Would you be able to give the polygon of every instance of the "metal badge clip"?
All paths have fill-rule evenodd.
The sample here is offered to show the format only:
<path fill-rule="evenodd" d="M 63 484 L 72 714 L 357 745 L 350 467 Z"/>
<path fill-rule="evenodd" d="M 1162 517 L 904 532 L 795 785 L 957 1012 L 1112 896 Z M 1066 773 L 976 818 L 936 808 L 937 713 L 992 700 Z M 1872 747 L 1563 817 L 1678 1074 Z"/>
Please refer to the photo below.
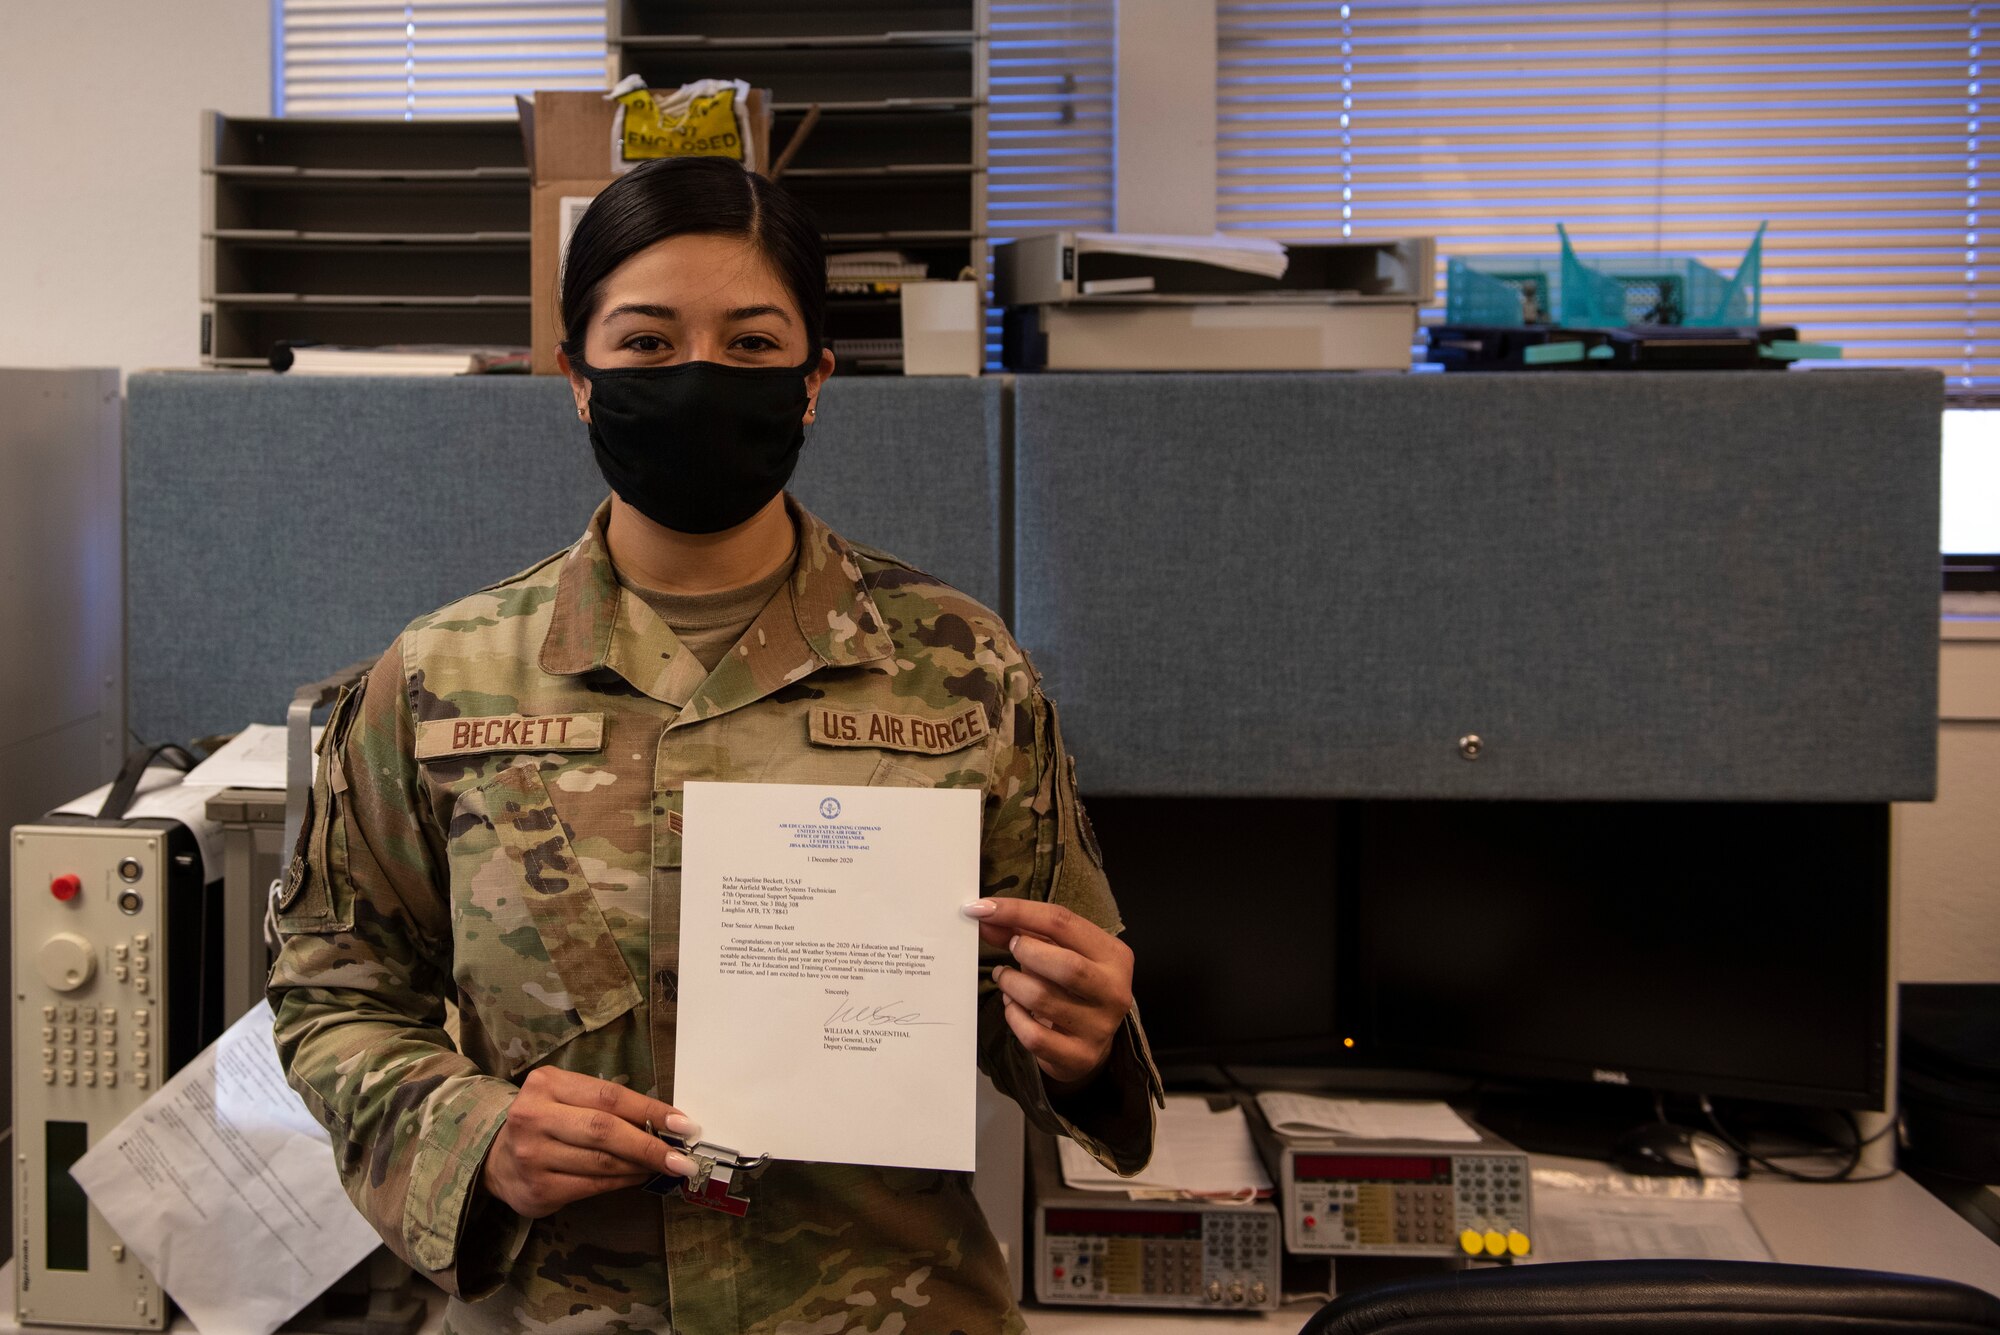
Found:
<path fill-rule="evenodd" d="M 646 1191 L 663 1196 L 678 1192 L 687 1202 L 741 1218 L 747 1215 L 750 1203 L 748 1197 L 749 1179 L 769 1161 L 768 1155 L 745 1156 L 731 1148 L 683 1138 L 652 1127 L 647 1127 L 657 1137 L 688 1157 L 695 1164 L 695 1174 L 685 1178 L 661 1172 L 644 1185 Z"/>

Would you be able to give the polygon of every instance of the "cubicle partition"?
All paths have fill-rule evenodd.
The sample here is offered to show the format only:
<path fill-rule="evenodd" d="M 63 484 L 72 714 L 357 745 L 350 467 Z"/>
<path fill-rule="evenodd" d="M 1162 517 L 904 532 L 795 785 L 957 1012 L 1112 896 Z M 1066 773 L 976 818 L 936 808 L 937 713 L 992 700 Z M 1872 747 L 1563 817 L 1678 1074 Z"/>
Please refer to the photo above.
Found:
<path fill-rule="evenodd" d="M 1935 769 L 1939 376 L 1926 370 L 1789 373 L 1453 375 L 1134 375 L 832 380 L 794 487 L 805 503 L 855 539 L 889 549 L 1008 613 L 1059 703 L 1086 789 L 1096 794 L 1881 801 L 1929 798 Z M 143 737 L 176 739 L 280 717 L 293 686 L 383 647 L 409 619 L 571 543 L 604 490 L 563 381 L 537 378 L 350 379 L 154 374 L 130 381 L 127 517 L 131 719 Z"/>
<path fill-rule="evenodd" d="M 383 649 L 411 618 L 498 580 L 575 541 L 606 491 L 565 382 L 548 377 L 351 378 L 157 373 L 130 378 L 126 494 L 128 644 L 131 726 L 148 741 L 185 738 L 281 720 L 294 687 Z M 990 604 L 1001 597 L 1001 386 L 997 381 L 856 379 L 828 384 L 793 487 L 801 501 L 841 531 L 920 565 Z"/>
<path fill-rule="evenodd" d="M 1880 801 L 1931 797 L 1935 771 L 1940 377 L 1929 370 L 1798 373 L 1039 376 L 1019 379 L 1014 406 L 1015 631 L 1035 652 L 1078 753 L 1080 781 L 1092 794 L 1561 799 Z"/>

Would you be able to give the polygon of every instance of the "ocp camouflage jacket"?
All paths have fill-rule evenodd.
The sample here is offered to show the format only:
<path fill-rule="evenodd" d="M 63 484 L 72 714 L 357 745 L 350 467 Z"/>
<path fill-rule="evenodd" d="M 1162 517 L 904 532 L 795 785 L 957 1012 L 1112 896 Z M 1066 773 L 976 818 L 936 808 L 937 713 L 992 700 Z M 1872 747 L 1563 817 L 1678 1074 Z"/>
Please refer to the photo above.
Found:
<path fill-rule="evenodd" d="M 848 543 L 787 497 L 798 535 L 797 569 L 722 662 L 708 673 L 641 597 L 618 584 L 604 538 L 608 501 L 575 546 L 410 624 L 329 719 L 311 809 L 278 904 L 283 947 L 269 980 L 279 1049 L 291 1083 L 331 1134 L 346 1189 L 392 1250 L 451 1293 L 450 1331 L 884 1332 L 1021 1330 L 1004 1263 L 963 1173 L 779 1161 L 762 1172 L 743 1220 L 635 1189 L 596 1196 L 530 1223 L 476 1188 L 484 1156 L 527 1072 L 541 1063 L 616 1080 L 671 1102 L 676 1028 L 682 791 L 689 780 L 973 787 L 983 791 L 982 894 L 1055 900 L 1113 932 L 1122 927 L 1040 677 L 992 611 L 894 557 Z M 979 1065 L 1042 1131 L 1071 1136 L 1114 1171 L 1135 1172 L 1150 1156 L 1158 1081 L 1136 1013 L 1128 1017 L 1103 1076 L 1073 1104 L 1053 1107 L 1037 1066 L 1008 1030 L 987 968 L 1004 957 L 982 949 Z"/>

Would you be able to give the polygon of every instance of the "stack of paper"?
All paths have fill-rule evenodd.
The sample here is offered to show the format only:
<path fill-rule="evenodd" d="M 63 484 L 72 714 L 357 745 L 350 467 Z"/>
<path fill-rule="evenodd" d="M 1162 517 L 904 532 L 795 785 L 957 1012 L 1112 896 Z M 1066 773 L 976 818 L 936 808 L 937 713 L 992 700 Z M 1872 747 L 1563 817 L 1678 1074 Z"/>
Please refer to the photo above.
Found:
<path fill-rule="evenodd" d="M 526 348 L 461 345 L 398 345 L 374 347 L 281 343 L 272 355 L 272 369 L 302 376 L 333 375 L 397 375 L 444 376 L 527 371 L 530 353 Z"/>
<path fill-rule="evenodd" d="M 1062 1174 L 1065 1184 L 1079 1190 L 1125 1192 L 1133 1194 L 1250 1199 L 1269 1195 L 1272 1186 L 1253 1144 L 1248 1123 L 1241 1109 L 1233 1105 L 1213 1112 L 1204 1096 L 1173 1096 L 1159 1115 L 1154 1153 L 1146 1169 L 1134 1177 L 1118 1178 L 1070 1139 L 1058 1142 Z"/>
<path fill-rule="evenodd" d="M 264 789 L 283 790 L 287 781 L 286 728 L 278 725 L 250 724 L 187 774 L 185 782 L 191 787 Z M 311 731 L 316 763 L 316 751 L 324 726 L 314 726 Z"/>
<path fill-rule="evenodd" d="M 380 1240 L 343 1191 L 328 1136 L 287 1086 L 273 1039 L 271 1007 L 260 1001 L 211 1046 L 176 1073 L 161 1090 L 102 1137 L 70 1170 L 92 1204 L 205 1335 L 268 1335 L 375 1250 Z"/>
<path fill-rule="evenodd" d="M 1539 1168 L 1533 1174 L 1536 1237 L 1531 1262 L 1585 1261 L 1662 1258 L 1769 1262 L 1773 1255 L 1742 1204 L 1740 1183 L 1732 1179 L 1640 1178 L 1606 1169 L 1579 1171 Z"/>
<path fill-rule="evenodd" d="M 876 251 L 852 252 L 830 256 L 827 262 L 827 277 L 830 284 L 844 280 L 924 278 L 928 275 L 927 265 L 900 251 L 881 250 Z"/>
<path fill-rule="evenodd" d="M 1211 236 L 1092 232 L 1077 232 L 1074 239 L 1077 254 L 1096 252 L 1195 262 L 1276 279 L 1284 276 L 1288 266 L 1288 252 L 1283 244 L 1269 239 L 1217 233 Z"/>
<path fill-rule="evenodd" d="M 1329 1098 L 1270 1090 L 1258 1095 L 1259 1106 L 1274 1131 L 1285 1136 L 1335 1136 L 1381 1140 L 1413 1140 L 1476 1144 L 1480 1134 L 1443 1102 Z"/>

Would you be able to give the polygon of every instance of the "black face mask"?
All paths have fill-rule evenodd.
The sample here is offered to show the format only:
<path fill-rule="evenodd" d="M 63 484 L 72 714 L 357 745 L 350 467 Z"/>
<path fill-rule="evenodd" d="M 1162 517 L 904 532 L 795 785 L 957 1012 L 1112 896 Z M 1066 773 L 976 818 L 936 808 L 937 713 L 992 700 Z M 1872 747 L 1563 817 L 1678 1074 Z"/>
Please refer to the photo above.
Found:
<path fill-rule="evenodd" d="M 750 518 L 782 490 L 793 473 L 804 438 L 803 416 L 809 400 L 804 377 L 819 363 L 816 354 L 797 367 L 745 367 L 698 361 L 647 367 L 593 368 L 576 358 L 571 364 L 590 384 L 589 435 L 600 470 L 614 492 L 650 520 L 681 533 L 705 534 L 732 528 Z"/>

